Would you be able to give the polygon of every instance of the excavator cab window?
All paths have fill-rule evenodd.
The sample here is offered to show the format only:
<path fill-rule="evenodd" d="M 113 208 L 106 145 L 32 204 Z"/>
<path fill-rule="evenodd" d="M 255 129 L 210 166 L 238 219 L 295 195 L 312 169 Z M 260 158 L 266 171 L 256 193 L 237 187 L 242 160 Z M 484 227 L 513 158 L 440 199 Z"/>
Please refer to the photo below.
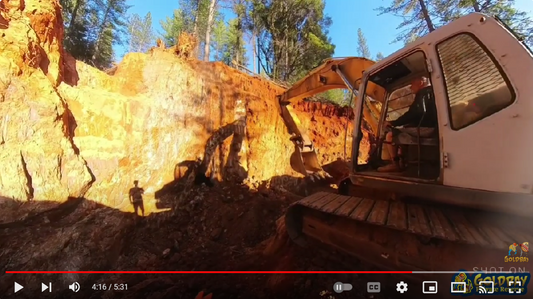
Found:
<path fill-rule="evenodd" d="M 514 102 L 515 94 L 508 80 L 493 57 L 481 46 L 473 35 L 465 33 L 460 33 L 440 43 L 436 46 L 444 76 L 448 99 L 451 122 L 451 129 L 458 130 L 467 127 L 505 108 Z"/>
<path fill-rule="evenodd" d="M 440 163 L 438 129 L 435 103 L 424 51 L 415 51 L 391 64 L 375 73 L 370 75 L 369 81 L 385 89 L 387 94 L 382 101 L 383 109 L 381 109 L 379 136 L 373 146 L 366 169 L 361 172 L 377 176 L 413 178 L 427 180 L 436 180 L 440 173 Z M 385 126 L 385 122 L 393 123 L 393 128 Z M 420 99 L 424 97 L 422 106 Z"/>
<path fill-rule="evenodd" d="M 389 121 L 393 121 L 398 119 L 398 118 L 406 113 L 413 102 L 416 95 L 410 90 L 410 85 L 397 89 L 391 93 L 389 99 L 387 103 L 388 111 L 387 109 L 386 120 Z"/>

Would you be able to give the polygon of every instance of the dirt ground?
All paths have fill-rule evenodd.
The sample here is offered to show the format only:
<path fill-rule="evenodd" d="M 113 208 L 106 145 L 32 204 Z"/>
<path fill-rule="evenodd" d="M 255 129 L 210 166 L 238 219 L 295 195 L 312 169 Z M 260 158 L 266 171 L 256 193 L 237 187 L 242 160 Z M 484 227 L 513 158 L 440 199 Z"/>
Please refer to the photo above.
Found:
<path fill-rule="evenodd" d="M 283 214 L 286 207 L 304 195 L 263 188 L 253 192 L 243 185 L 216 183 L 211 188 L 204 185 L 186 186 L 178 182 L 163 189 L 159 204 L 170 210 L 142 218 L 105 207 L 85 199 L 72 199 L 58 207 L 33 215 L 31 202 L 16 209 L 28 213 L 17 217 L 22 220 L 0 224 L 0 233 L 3 244 L 0 251 L 1 270 L 34 271 L 38 270 L 147 271 L 268 271 L 276 270 L 309 271 L 372 270 L 369 266 L 335 252 L 311 248 L 301 248 L 288 242 L 276 255 L 264 255 L 265 249 L 271 243 L 277 227 L 276 222 Z M 1 280 L 0 291 L 11 298 L 13 281 L 20 283 L 28 289 L 17 294 L 16 298 L 33 298 L 36 294 L 45 298 L 137 298 L 194 298 L 201 291 L 214 294 L 212 298 L 366 298 L 366 282 L 371 280 L 368 276 L 349 274 L 151 274 L 8 274 Z M 94 284 L 127 284 L 127 291 L 101 291 L 93 289 Z M 338 281 L 352 283 L 355 290 L 340 294 L 332 293 L 333 284 Z M 40 283 L 51 281 L 55 287 L 53 293 L 40 293 Z M 67 286 L 76 280 L 81 286 L 79 293 L 73 293 Z M 308 192 L 330 189 L 325 185 L 314 185 Z"/>

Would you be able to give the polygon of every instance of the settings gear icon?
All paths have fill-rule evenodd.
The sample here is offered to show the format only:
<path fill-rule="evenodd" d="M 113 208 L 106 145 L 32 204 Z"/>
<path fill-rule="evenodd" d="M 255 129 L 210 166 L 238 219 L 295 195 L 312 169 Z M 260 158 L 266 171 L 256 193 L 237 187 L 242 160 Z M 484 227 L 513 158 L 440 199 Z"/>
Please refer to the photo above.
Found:
<path fill-rule="evenodd" d="M 396 288 L 397 292 L 403 293 L 402 294 L 408 290 L 408 284 L 403 281 L 400 282 L 396 284 Z"/>

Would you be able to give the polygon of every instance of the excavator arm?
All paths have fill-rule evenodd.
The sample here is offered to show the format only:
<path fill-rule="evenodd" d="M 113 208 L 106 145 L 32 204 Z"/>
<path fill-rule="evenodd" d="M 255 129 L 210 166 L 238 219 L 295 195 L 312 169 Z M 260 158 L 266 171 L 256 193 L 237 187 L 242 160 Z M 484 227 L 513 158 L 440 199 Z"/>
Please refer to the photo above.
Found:
<path fill-rule="evenodd" d="M 314 146 L 312 142 L 295 113 L 292 113 L 292 109 L 290 105 L 303 100 L 309 97 L 323 92 L 328 90 L 341 88 L 351 90 L 357 98 L 358 96 L 359 82 L 362 77 L 363 71 L 373 65 L 374 62 L 365 58 L 353 57 L 346 58 L 334 58 L 326 60 L 323 64 L 316 68 L 305 77 L 293 85 L 278 97 L 279 105 L 284 122 L 288 129 L 291 139 L 295 146 L 295 150 L 290 159 L 291 167 L 296 171 L 306 176 L 320 175 L 324 173 L 318 160 Z M 384 97 L 385 92 L 381 87 L 369 82 L 365 99 L 372 98 L 378 101 L 382 101 Z M 371 120 L 370 124 L 373 130 L 377 132 L 377 123 L 376 118 L 371 115 L 373 109 L 364 109 L 364 118 Z"/>

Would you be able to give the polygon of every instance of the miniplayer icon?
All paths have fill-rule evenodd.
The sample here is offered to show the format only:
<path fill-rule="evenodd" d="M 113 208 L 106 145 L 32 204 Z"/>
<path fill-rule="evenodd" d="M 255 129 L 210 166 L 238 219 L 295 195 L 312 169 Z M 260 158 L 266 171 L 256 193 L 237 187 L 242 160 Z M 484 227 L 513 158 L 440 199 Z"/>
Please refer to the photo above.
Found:
<path fill-rule="evenodd" d="M 424 281 L 423 284 L 422 288 L 423 294 L 437 294 L 438 292 L 438 282 L 436 281 Z"/>

